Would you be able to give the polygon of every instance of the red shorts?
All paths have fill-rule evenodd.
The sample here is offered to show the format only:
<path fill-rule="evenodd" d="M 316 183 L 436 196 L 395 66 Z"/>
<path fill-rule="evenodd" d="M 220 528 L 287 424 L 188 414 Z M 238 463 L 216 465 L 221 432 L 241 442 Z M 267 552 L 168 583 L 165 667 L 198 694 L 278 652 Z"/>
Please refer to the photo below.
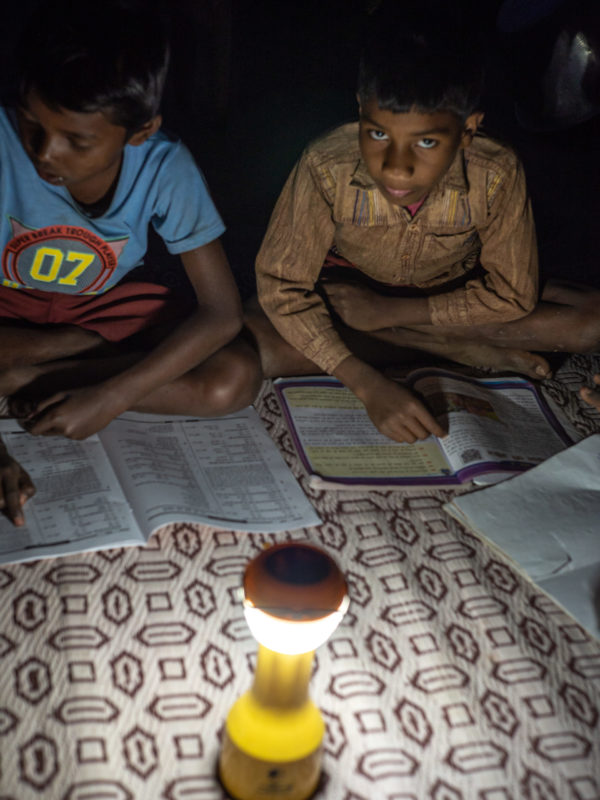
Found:
<path fill-rule="evenodd" d="M 117 342 L 150 327 L 183 318 L 189 314 L 190 307 L 177 301 L 177 296 L 168 288 L 154 283 L 134 281 L 125 281 L 99 295 L 73 295 L 29 289 L 14 289 L 0 286 L 0 323 L 6 320 L 19 320 L 40 325 L 73 325 L 96 332 L 108 341 Z"/>

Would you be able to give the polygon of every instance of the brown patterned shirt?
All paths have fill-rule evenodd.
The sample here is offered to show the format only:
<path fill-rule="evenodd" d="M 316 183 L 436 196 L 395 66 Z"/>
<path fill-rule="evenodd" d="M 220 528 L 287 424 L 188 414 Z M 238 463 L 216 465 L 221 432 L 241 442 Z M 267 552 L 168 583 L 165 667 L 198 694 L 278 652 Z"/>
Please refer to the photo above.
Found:
<path fill-rule="evenodd" d="M 358 144 L 358 122 L 338 127 L 309 146 L 287 180 L 276 205 L 256 262 L 258 296 L 265 311 L 282 336 L 326 372 L 331 372 L 351 353 L 336 332 L 331 317 L 315 286 L 328 251 L 334 246 L 340 254 L 368 276 L 382 283 L 419 287 L 429 293 L 429 309 L 433 325 L 465 325 L 513 320 L 530 312 L 536 303 L 538 272 L 534 224 L 522 166 L 511 149 L 483 135 L 477 135 L 469 147 L 459 151 L 449 169 L 412 218 L 407 209 L 388 202 L 375 185 L 361 159 Z M 484 270 L 468 276 L 478 263 Z M 443 285 L 452 282 L 452 289 L 444 292 Z"/>

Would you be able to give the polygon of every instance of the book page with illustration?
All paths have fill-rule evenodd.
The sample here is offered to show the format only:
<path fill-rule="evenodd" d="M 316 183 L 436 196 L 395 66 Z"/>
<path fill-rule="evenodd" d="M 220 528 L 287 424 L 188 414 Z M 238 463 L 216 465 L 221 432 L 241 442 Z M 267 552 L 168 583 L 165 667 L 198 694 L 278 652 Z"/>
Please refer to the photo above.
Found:
<path fill-rule="evenodd" d="M 524 470 L 567 447 L 573 440 L 531 382 L 521 378 L 475 378 L 439 369 L 421 369 L 408 374 L 406 383 L 422 396 L 430 409 L 448 428 L 449 434 L 442 439 L 433 437 L 411 444 L 395 442 L 377 431 L 357 397 L 334 378 L 326 377 L 279 379 L 275 384 L 298 453 L 315 486 L 337 486 L 458 485 L 475 479 L 484 481 L 487 474 L 492 482 L 506 475 Z"/>

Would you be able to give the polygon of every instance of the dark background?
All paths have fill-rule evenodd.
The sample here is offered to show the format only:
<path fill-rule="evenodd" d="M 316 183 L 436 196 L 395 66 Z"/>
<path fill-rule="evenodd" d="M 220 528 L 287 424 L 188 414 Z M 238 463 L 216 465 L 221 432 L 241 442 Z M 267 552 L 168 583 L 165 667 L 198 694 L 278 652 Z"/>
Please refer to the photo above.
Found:
<path fill-rule="evenodd" d="M 224 242 L 242 294 L 246 298 L 254 289 L 253 263 L 272 208 L 284 180 L 306 143 L 320 132 L 356 117 L 355 84 L 359 49 L 370 0 L 253 0 L 171 0 L 165 7 L 171 22 L 172 62 L 164 103 L 165 126 L 179 134 L 192 150 L 202 168 L 228 228 Z M 598 0 L 510 0 L 517 12 L 533 14 L 536 7 L 556 7 L 539 22 L 517 31 L 500 30 L 497 19 L 502 0 L 453 0 L 485 36 L 488 76 L 483 105 L 486 130 L 512 143 L 524 162 L 536 217 L 542 277 L 558 277 L 600 286 L 600 116 L 549 130 L 539 130 L 527 119 L 542 93 L 544 70 L 559 32 L 582 19 L 592 41 L 596 41 L 598 15 L 589 11 Z M 4 84 L 13 76 L 12 48 L 24 21 L 37 5 L 36 0 L 24 0 L 3 27 L 0 63 Z M 436 0 L 429 1 L 435 20 Z"/>

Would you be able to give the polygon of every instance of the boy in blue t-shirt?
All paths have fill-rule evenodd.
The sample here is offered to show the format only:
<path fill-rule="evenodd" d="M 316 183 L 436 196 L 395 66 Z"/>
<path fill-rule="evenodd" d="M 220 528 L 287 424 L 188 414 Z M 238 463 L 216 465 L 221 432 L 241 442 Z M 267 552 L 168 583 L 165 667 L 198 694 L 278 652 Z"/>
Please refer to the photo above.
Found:
<path fill-rule="evenodd" d="M 186 148 L 160 131 L 159 105 L 168 64 L 168 48 L 159 19 L 145 8 L 110 0 L 100 5 L 54 0 L 37 10 L 20 46 L 21 78 L 16 109 L 0 109 L 0 178 L 2 213 L 0 219 L 0 395 L 10 396 L 13 410 L 31 433 L 83 439 L 106 426 L 116 416 L 129 409 L 148 412 L 211 416 L 229 413 L 252 402 L 261 378 L 254 351 L 238 336 L 242 322 L 240 298 L 219 238 L 225 228 L 212 202 L 203 177 Z M 143 262 L 151 223 L 171 253 L 179 255 L 196 296 L 190 308 L 164 286 L 136 280 L 132 270 Z"/>

